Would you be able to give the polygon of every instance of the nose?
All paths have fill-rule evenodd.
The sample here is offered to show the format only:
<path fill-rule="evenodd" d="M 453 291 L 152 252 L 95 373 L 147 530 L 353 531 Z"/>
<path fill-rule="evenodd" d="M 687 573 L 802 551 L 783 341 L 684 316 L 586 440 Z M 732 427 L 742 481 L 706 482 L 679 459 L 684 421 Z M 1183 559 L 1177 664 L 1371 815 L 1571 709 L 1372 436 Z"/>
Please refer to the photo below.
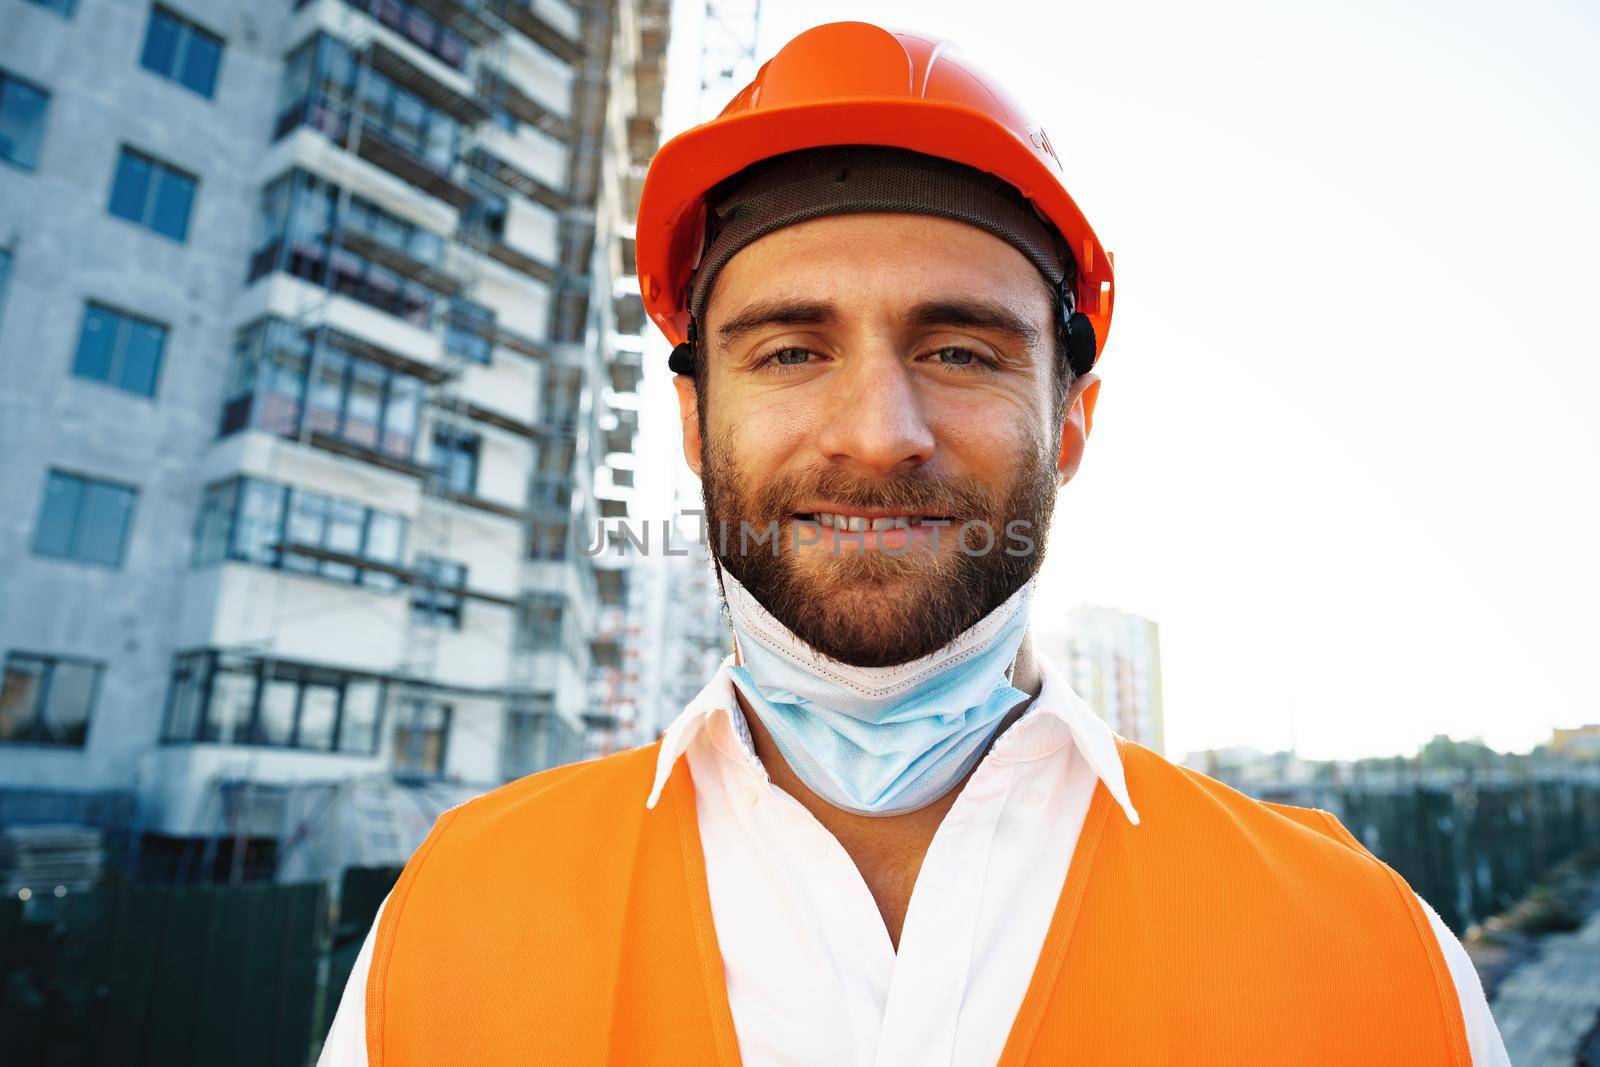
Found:
<path fill-rule="evenodd" d="M 818 448 L 830 462 L 868 474 L 885 474 L 927 463 L 935 452 L 935 437 L 911 371 L 896 354 L 885 352 L 849 360 L 843 373 L 833 375 L 817 442 Z"/>

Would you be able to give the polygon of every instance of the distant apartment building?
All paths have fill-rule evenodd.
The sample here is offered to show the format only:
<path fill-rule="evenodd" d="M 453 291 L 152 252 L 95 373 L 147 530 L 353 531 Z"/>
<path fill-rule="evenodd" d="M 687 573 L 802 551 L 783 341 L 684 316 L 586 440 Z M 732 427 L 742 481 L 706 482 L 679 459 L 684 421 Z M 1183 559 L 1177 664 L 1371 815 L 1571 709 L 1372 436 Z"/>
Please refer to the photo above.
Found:
<path fill-rule="evenodd" d="M 1069 611 L 1063 621 L 1039 619 L 1038 645 L 1064 673 L 1074 691 L 1119 734 L 1161 753 L 1165 744 L 1158 625 L 1149 619 L 1105 607 L 1080 606 Z"/>
<path fill-rule="evenodd" d="M 0 819 L 124 810 L 101 799 L 131 795 L 145 871 L 160 878 L 218 864 L 270 873 L 285 839 L 306 837 L 298 791 L 359 782 L 359 794 L 411 788 L 435 806 L 578 756 L 629 707 L 622 671 L 628 571 L 577 549 L 600 517 L 628 515 L 645 322 L 634 281 L 632 219 L 646 163 L 657 146 L 668 23 L 666 0 L 47 0 L 0 0 L 0 697 Z"/>
<path fill-rule="evenodd" d="M 1553 729 L 1548 745 L 1549 756 L 1562 759 L 1600 759 L 1600 722 L 1566 728 L 1558 727 Z"/>

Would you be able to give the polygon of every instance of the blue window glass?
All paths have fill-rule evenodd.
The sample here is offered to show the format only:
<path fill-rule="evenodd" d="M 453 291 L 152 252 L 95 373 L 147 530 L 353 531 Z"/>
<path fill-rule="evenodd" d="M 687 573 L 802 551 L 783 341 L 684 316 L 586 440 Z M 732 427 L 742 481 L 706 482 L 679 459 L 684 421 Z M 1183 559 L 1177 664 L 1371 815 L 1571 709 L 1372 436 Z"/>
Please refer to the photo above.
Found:
<path fill-rule="evenodd" d="M 76 376 L 109 382 L 121 317 L 118 313 L 91 303 L 86 309 L 73 370 Z"/>
<path fill-rule="evenodd" d="M 121 151 L 108 209 L 114 215 L 142 225 L 177 241 L 185 241 L 197 180 L 170 166 L 125 146 Z"/>
<path fill-rule="evenodd" d="M 84 480 L 52 472 L 47 479 L 44 498 L 35 532 L 34 551 L 39 554 L 60 557 L 70 557 L 72 553 L 74 536 L 84 488 Z"/>
<path fill-rule="evenodd" d="M 472 361 L 487 364 L 492 361 L 492 336 L 496 323 L 495 313 L 483 305 L 460 298 L 452 300 L 443 340 L 446 351 Z"/>
<path fill-rule="evenodd" d="M 117 567 L 122 564 L 126 533 L 134 504 L 134 490 L 105 483 L 89 482 L 85 484 L 79 515 L 76 545 L 77 559 Z"/>
<path fill-rule="evenodd" d="M 442 425 L 435 425 L 432 452 L 432 467 L 445 486 L 452 491 L 469 495 L 475 493 L 481 444 L 481 436 Z"/>
<path fill-rule="evenodd" d="M 151 11 L 140 65 L 209 98 L 213 95 L 223 48 L 222 40 L 192 22 L 159 7 L 154 7 Z"/>
<path fill-rule="evenodd" d="M 122 370 L 122 386 L 132 392 L 146 396 L 153 396 L 160 367 L 166 334 L 165 328 L 156 324 L 136 319 L 130 319 L 127 343 Z"/>
<path fill-rule="evenodd" d="M 0 249 L 0 322 L 3 322 L 3 312 L 6 292 L 8 285 L 12 260 L 12 253 L 6 249 Z"/>
<path fill-rule="evenodd" d="M 149 158 L 124 148 L 121 153 L 114 181 L 109 209 L 112 214 L 135 222 L 144 222 L 154 164 Z"/>
<path fill-rule="evenodd" d="M 49 95 L 45 90 L 0 70 L 0 159 L 30 170 L 37 166 Z"/>
<path fill-rule="evenodd" d="M 406 519 L 318 493 L 251 479 L 237 479 L 208 487 L 196 528 L 195 564 L 212 563 L 224 558 L 263 564 L 360 584 L 384 593 L 398 588 L 397 570 L 404 551 Z"/>
<path fill-rule="evenodd" d="M 196 30 L 191 36 L 180 80 L 185 85 L 201 95 L 208 97 L 213 95 L 222 55 L 222 44 L 220 40 Z"/>
<path fill-rule="evenodd" d="M 136 500 L 136 490 L 128 486 L 52 471 L 48 475 L 32 548 L 36 554 L 120 567 Z"/>
<path fill-rule="evenodd" d="M 76 376 L 104 382 L 143 396 L 154 396 L 167 330 L 161 325 L 90 302 L 86 309 L 73 371 Z"/>
<path fill-rule="evenodd" d="M 159 8 L 152 8 L 148 27 L 140 64 L 147 69 L 170 78 L 177 66 L 183 27 L 180 21 Z"/>
<path fill-rule="evenodd" d="M 71 17 L 75 6 L 75 0 L 28 0 L 33 4 L 56 12 L 65 17 Z"/>
<path fill-rule="evenodd" d="M 161 168 L 156 175 L 156 190 L 150 226 L 158 232 L 180 242 L 185 239 L 195 186 L 195 180 L 169 169 Z"/>

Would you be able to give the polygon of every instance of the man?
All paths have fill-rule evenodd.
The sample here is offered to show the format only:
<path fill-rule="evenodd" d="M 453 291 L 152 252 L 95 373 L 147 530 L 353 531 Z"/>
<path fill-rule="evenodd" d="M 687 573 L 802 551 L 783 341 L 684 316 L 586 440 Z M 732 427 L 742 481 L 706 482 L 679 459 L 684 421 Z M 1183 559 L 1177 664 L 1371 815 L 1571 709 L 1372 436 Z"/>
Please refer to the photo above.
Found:
<path fill-rule="evenodd" d="M 811 30 L 788 44 L 718 119 L 665 145 L 648 174 L 637 231 L 640 280 L 648 311 L 671 339 L 686 458 L 703 480 L 709 534 L 735 636 L 736 652 L 656 744 L 519 780 L 444 814 L 406 867 L 364 948 L 323 1055 L 323 1064 L 976 1064 L 1113 1063 L 1498 1064 L 1506 1058 L 1469 961 L 1435 915 L 1327 813 L 1262 805 L 1113 736 L 1028 641 L 1028 609 L 1056 491 L 1076 473 L 1091 425 L 1112 298 L 1111 261 L 1064 188 L 1050 139 L 946 43 L 847 22 Z"/>

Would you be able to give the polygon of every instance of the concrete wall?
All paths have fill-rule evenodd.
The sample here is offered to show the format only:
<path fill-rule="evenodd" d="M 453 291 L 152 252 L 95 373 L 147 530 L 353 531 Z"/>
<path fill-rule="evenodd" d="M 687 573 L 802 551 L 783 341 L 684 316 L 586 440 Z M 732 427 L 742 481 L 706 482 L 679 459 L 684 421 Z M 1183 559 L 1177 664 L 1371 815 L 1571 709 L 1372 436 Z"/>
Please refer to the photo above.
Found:
<path fill-rule="evenodd" d="M 71 20 L 20 0 L 0 0 L 0 66 L 50 91 L 39 167 L 31 173 L 0 164 L 0 242 L 15 254 L 5 316 L 0 328 L 0 599 L 0 648 L 103 660 L 105 670 L 85 749 L 0 744 L 0 783 L 107 788 L 131 785 L 136 755 L 152 744 L 159 726 L 198 497 L 195 469 L 213 437 L 232 340 L 227 313 L 243 279 L 256 185 L 251 178 L 267 145 L 281 62 L 247 3 L 207 4 L 201 20 L 228 40 L 214 99 L 208 100 L 139 66 L 149 6 L 111 0 L 80 0 Z M 30 549 L 47 471 L 53 468 L 124 482 L 140 491 L 121 569 L 35 557 Z M 160 322 L 169 327 L 156 396 L 140 397 L 70 374 L 84 310 L 90 298 Z M 125 143 L 200 177 L 183 245 L 107 213 L 117 154 Z"/>

